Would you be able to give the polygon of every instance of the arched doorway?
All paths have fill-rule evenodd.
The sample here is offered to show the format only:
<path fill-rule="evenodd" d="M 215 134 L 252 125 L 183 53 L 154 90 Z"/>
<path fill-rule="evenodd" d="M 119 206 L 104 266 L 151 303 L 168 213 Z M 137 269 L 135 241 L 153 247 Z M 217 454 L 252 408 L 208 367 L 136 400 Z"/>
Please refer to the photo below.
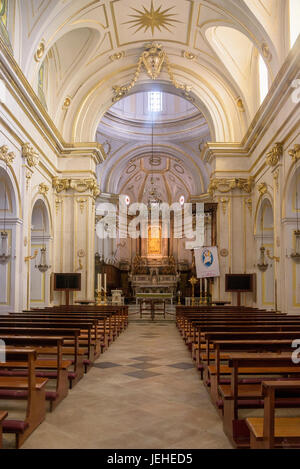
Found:
<path fill-rule="evenodd" d="M 18 293 L 16 289 L 17 282 L 15 277 L 16 273 L 15 260 L 17 232 L 17 225 L 19 224 L 16 198 L 13 184 L 9 174 L 9 168 L 2 166 L 0 161 L 0 233 L 7 233 L 6 242 L 2 245 L 0 238 L 0 255 L 5 254 L 4 251 L 11 256 L 7 262 L 0 263 L 0 312 L 13 311 L 16 306 L 16 298 Z"/>
<path fill-rule="evenodd" d="M 31 256 L 35 257 L 35 260 L 31 262 L 30 275 L 30 307 L 41 307 L 49 305 L 50 282 L 49 279 L 50 269 L 45 272 L 41 272 L 38 267 L 41 263 L 41 256 L 42 254 L 41 249 L 46 249 L 48 263 L 50 264 L 50 257 L 49 253 L 50 249 L 51 231 L 48 211 L 44 201 L 42 199 L 38 199 L 35 203 L 33 207 L 31 221 Z"/>
<path fill-rule="evenodd" d="M 266 309 L 274 309 L 276 301 L 275 297 L 276 291 L 274 272 L 274 262 L 268 256 L 268 250 L 271 256 L 273 255 L 274 243 L 274 220 L 273 209 L 270 201 L 268 198 L 264 198 L 261 203 L 260 208 L 258 212 L 257 219 L 256 246 L 257 246 L 257 259 L 260 259 L 261 254 L 260 250 L 262 246 L 265 248 L 265 262 L 268 266 L 266 270 L 258 269 L 257 294 L 257 303 L 259 307 Z"/>

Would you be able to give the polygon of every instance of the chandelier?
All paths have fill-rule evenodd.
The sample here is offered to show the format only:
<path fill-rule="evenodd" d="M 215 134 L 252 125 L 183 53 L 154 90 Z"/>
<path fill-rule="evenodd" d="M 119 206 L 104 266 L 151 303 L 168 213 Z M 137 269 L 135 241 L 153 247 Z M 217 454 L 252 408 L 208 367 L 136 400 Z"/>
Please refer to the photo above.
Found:
<path fill-rule="evenodd" d="M 6 230 L 6 221 L 7 201 L 6 184 L 4 184 L 4 228 L 2 232 L 1 230 L 1 243 L 0 260 L 0 264 L 3 265 L 7 265 L 9 262 L 11 258 L 11 250 L 8 244 L 8 234 Z"/>
<path fill-rule="evenodd" d="M 152 173 L 151 180 L 151 187 L 149 191 L 148 198 L 148 209 L 152 210 L 150 209 L 156 207 L 157 207 L 162 203 L 161 196 L 155 184 L 154 178 Z M 151 147 L 151 151 L 152 157 L 151 155 L 150 165 L 154 160 L 154 131 L 153 114 L 152 116 L 152 132 Z"/>
<path fill-rule="evenodd" d="M 51 265 L 48 265 L 47 262 L 47 251 L 45 241 L 45 236 L 44 226 L 43 229 L 43 247 L 41 248 L 40 263 L 37 265 L 35 265 L 35 269 L 36 268 L 42 273 L 44 273 L 48 271 L 51 267 Z"/>
<path fill-rule="evenodd" d="M 264 246 L 264 234 L 263 217 L 263 213 L 262 211 L 261 220 L 261 225 L 262 239 L 262 243 L 260 249 L 260 256 L 259 261 L 257 265 L 260 271 L 265 272 L 268 268 L 268 263 L 266 262 L 265 253 L 266 249 Z"/>
<path fill-rule="evenodd" d="M 297 167 L 295 172 L 296 176 L 296 208 L 295 206 L 296 211 L 297 223 L 297 228 L 294 232 L 295 238 L 295 249 L 291 254 L 291 258 L 294 262 L 299 263 L 300 263 L 300 239 L 299 218 L 299 205 L 298 201 L 299 189 L 297 179 L 298 172 L 297 174 Z"/>

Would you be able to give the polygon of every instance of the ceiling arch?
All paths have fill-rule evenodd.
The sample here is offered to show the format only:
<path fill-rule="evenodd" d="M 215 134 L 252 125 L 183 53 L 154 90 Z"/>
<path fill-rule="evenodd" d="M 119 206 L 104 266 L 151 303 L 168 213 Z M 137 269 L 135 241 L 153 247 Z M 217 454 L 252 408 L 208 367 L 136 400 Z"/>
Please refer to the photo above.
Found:
<path fill-rule="evenodd" d="M 73 38 L 82 35 L 82 29 L 95 30 L 98 34 L 83 60 L 74 65 L 74 69 L 61 84 L 60 93 L 56 97 L 56 105 L 49 105 L 49 114 L 67 142 L 92 140 L 95 136 L 98 122 L 111 105 L 113 94 L 110 86 L 126 84 L 132 79 L 138 58 L 143 50 L 146 41 L 160 42 L 168 54 L 177 80 L 192 86 L 195 103 L 203 110 L 212 134 L 217 142 L 240 142 L 256 110 L 240 81 L 233 80 L 229 70 L 225 66 L 212 46 L 211 40 L 205 33 L 207 29 L 229 25 L 247 36 L 268 63 L 272 80 L 276 75 L 287 54 L 286 39 L 279 43 L 278 39 L 288 34 L 282 0 L 240 0 L 207 0 L 203 2 L 196 0 L 152 0 L 153 9 L 164 11 L 164 20 L 160 19 L 153 27 L 146 28 L 145 12 L 151 8 L 151 0 L 106 0 L 102 2 L 95 0 L 37 0 L 31 1 L 13 0 L 16 7 L 15 23 L 11 29 L 19 32 L 13 45 L 18 50 L 16 54 L 20 67 L 36 91 L 40 66 L 51 49 L 58 49 L 62 38 L 71 33 Z M 161 83 L 168 84 L 168 75 L 164 72 L 159 79 Z M 141 87 L 150 80 L 143 75 L 140 80 Z M 54 96 L 51 89 L 48 96 Z M 255 8 L 255 3 L 259 3 L 259 8 Z M 270 12 L 270 4 L 275 5 Z"/>

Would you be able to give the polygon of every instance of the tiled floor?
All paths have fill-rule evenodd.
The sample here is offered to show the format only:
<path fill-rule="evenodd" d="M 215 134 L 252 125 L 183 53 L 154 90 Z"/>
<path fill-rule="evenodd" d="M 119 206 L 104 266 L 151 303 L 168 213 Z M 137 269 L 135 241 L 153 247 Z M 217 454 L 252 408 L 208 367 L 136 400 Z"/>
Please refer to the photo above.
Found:
<path fill-rule="evenodd" d="M 84 378 L 52 414 L 48 414 L 46 420 L 25 443 L 24 448 L 58 448 L 155 449 L 173 448 L 186 449 L 209 448 L 232 448 L 223 432 L 221 421 L 209 399 L 174 323 L 144 323 L 131 323 L 127 331 L 118 338 Z"/>

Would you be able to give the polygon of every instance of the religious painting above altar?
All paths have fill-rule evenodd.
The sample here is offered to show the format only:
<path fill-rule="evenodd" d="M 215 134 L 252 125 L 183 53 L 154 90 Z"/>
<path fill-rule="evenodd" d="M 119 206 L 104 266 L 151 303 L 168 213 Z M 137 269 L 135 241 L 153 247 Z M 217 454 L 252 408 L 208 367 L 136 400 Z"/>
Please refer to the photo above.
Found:
<path fill-rule="evenodd" d="M 162 246 L 161 231 L 161 227 L 153 226 L 149 226 L 148 231 L 148 235 L 147 252 L 148 256 L 161 256 L 162 254 Z"/>

